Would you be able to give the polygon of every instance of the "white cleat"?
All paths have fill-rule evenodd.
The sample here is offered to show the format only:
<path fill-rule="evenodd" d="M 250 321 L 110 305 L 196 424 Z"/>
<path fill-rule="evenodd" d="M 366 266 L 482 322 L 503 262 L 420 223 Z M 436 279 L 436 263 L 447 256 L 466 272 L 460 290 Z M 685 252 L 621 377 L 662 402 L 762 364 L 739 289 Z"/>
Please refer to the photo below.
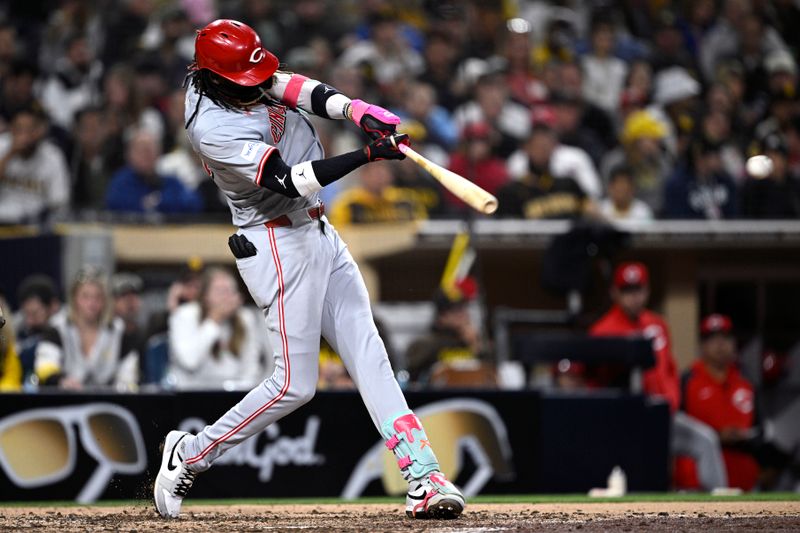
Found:
<path fill-rule="evenodd" d="M 154 501 L 157 512 L 164 518 L 177 518 L 180 513 L 182 501 L 195 479 L 196 473 L 188 469 L 184 462 L 183 449 L 185 437 L 190 436 L 188 432 L 176 431 L 171 431 L 167 435 L 162 446 L 162 462 L 154 484 Z"/>
<path fill-rule="evenodd" d="M 453 519 L 459 517 L 466 505 L 463 495 L 441 472 L 434 472 L 421 479 L 412 480 L 409 484 L 406 505 L 406 514 L 410 517 L 420 519 Z"/>

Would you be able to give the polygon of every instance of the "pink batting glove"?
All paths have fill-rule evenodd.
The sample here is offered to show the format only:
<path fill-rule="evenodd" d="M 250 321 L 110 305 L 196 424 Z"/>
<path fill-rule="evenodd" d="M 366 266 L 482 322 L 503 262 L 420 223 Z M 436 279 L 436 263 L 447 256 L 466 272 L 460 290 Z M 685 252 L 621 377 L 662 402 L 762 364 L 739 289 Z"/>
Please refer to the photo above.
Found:
<path fill-rule="evenodd" d="M 363 130 L 370 138 L 374 140 L 396 133 L 396 126 L 401 123 L 400 118 L 393 113 L 379 106 L 370 104 L 359 99 L 351 100 L 351 111 L 350 116 L 351 120 Z"/>

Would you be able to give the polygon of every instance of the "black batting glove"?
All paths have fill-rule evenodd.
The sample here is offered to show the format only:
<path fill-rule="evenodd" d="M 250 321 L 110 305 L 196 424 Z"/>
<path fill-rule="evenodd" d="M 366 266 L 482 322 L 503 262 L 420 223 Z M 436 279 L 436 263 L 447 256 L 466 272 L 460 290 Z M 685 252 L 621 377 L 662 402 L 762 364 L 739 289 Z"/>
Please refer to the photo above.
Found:
<path fill-rule="evenodd" d="M 370 162 L 384 160 L 401 160 L 407 157 L 400 151 L 398 147 L 401 144 L 410 145 L 408 134 L 395 134 L 389 136 L 383 137 L 376 140 L 364 147 L 364 152 Z"/>
<path fill-rule="evenodd" d="M 370 115 L 366 115 L 362 118 L 361 125 L 362 130 L 372 139 L 376 140 L 382 137 L 388 136 L 396 133 L 396 125 L 384 122 L 377 118 Z"/>
<path fill-rule="evenodd" d="M 228 245 L 236 259 L 241 259 L 254 256 L 258 253 L 253 243 L 250 241 L 243 235 L 234 234 L 229 237 Z"/>

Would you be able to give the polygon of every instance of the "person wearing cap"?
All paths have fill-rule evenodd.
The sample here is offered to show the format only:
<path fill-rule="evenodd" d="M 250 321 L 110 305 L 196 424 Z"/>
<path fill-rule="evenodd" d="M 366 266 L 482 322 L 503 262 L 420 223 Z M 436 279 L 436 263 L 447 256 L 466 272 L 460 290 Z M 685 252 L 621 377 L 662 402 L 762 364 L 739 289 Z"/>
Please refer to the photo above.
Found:
<path fill-rule="evenodd" d="M 462 295 L 452 295 L 440 289 L 435 294 L 433 300 L 435 311 L 434 321 L 429 332 L 411 343 L 406 354 L 407 371 L 412 382 L 425 382 L 436 364 L 440 362 L 448 363 L 467 360 L 485 359 L 488 355 L 483 346 L 478 329 L 473 324 L 468 311 L 468 299 Z"/>
<path fill-rule="evenodd" d="M 577 168 L 559 168 L 554 161 L 558 148 L 558 137 L 553 129 L 541 124 L 535 126 L 524 148 L 526 170 L 519 180 L 511 181 L 497 191 L 499 205 L 497 216 L 534 219 L 577 219 L 597 213 L 597 208 L 592 196 L 578 181 Z"/>
<path fill-rule="evenodd" d="M 714 220 L 735 218 L 738 212 L 737 190 L 733 178 L 724 170 L 720 153 L 723 145 L 719 142 L 702 135 L 692 141 L 685 161 L 677 165 L 673 173 L 667 181 L 665 187 L 664 218 L 679 219 L 701 219 Z"/>
<path fill-rule="evenodd" d="M 558 389 L 566 391 L 572 391 L 583 390 L 587 388 L 587 371 L 585 363 L 578 361 L 574 361 L 564 357 L 552 366 L 552 371 L 553 385 Z"/>
<path fill-rule="evenodd" d="M 496 156 L 492 151 L 492 140 L 493 133 L 488 124 L 481 122 L 475 122 L 467 125 L 463 128 L 461 135 L 461 143 L 459 149 L 451 154 L 448 168 L 453 172 L 465 177 L 490 193 L 495 194 L 499 188 L 508 182 L 509 178 L 504 160 Z M 445 189 L 445 200 L 451 210 L 462 213 L 468 209 L 465 203 Z"/>
<path fill-rule="evenodd" d="M 664 184 L 670 173 L 673 166 L 673 159 L 666 149 L 664 142 L 667 135 L 667 127 L 651 113 L 645 110 L 631 112 L 625 120 L 619 137 L 620 145 L 605 156 L 601 165 L 601 173 L 608 186 L 610 186 L 612 171 L 623 165 L 629 168 L 635 185 L 637 199 L 644 201 L 654 213 L 659 213 L 663 206 Z"/>
<path fill-rule="evenodd" d="M 736 365 L 737 354 L 732 321 L 728 316 L 720 314 L 710 314 L 703 319 L 700 326 L 700 353 L 698 358 L 682 378 L 682 408 L 686 413 L 710 426 L 717 434 L 722 447 L 722 454 L 730 487 L 751 490 L 755 487 L 759 474 L 759 466 L 754 458 L 746 449 L 748 442 L 752 441 L 757 420 L 754 389 L 751 383 L 741 374 Z M 698 484 L 696 471 L 699 466 L 690 458 L 679 458 L 676 468 L 676 484 L 681 488 L 696 488 Z"/>
<path fill-rule="evenodd" d="M 113 303 L 112 312 L 114 317 L 123 322 L 126 344 L 132 346 L 139 356 L 140 376 L 144 378 L 144 371 L 146 366 L 147 340 L 147 333 L 142 326 L 148 322 L 142 318 L 142 302 L 141 295 L 144 285 L 142 278 L 136 274 L 129 272 L 119 272 L 111 276 L 110 286 Z"/>
<path fill-rule="evenodd" d="M 655 366 L 643 373 L 643 391 L 651 397 L 659 398 L 668 403 L 672 413 L 671 447 L 673 454 L 694 457 L 703 468 L 698 473 L 702 487 L 706 490 L 728 486 L 718 440 L 713 432 L 703 423 L 680 411 L 680 389 L 677 367 L 672 353 L 669 327 L 660 315 L 646 308 L 649 295 L 649 271 L 644 264 L 637 262 L 627 262 L 619 265 L 615 270 L 610 293 L 613 303 L 611 309 L 590 328 L 590 334 L 596 336 L 644 337 L 651 339 L 655 358 Z"/>
<path fill-rule="evenodd" d="M 761 152 L 772 160 L 773 167 L 771 173 L 765 177 L 747 176 L 742 188 L 742 215 L 747 218 L 758 219 L 795 219 L 800 218 L 800 176 L 789 167 L 788 146 L 780 134 L 775 133 L 765 138 L 761 144 Z"/>
<path fill-rule="evenodd" d="M 646 109 L 666 127 L 667 133 L 664 139 L 665 144 L 671 155 L 677 157 L 684 151 L 687 140 L 694 128 L 697 103 L 697 98 L 701 92 L 701 85 L 685 68 L 675 66 L 661 71 L 654 78 L 654 85 L 653 104 Z"/>
<path fill-rule="evenodd" d="M 130 334 L 138 331 L 140 327 L 139 320 L 142 303 L 140 295 L 143 288 L 143 281 L 138 275 L 128 272 L 119 272 L 111 276 L 111 290 L 114 301 L 113 304 L 113 312 L 114 316 L 120 318 L 124 323 L 126 333 Z"/>
<path fill-rule="evenodd" d="M 649 394 L 660 397 L 667 401 L 673 411 L 677 410 L 679 403 L 679 383 L 677 369 L 671 349 L 670 335 L 668 325 L 660 315 L 646 308 L 649 297 L 649 271 L 644 264 L 637 262 L 627 262 L 618 266 L 614 273 L 610 294 L 613 302 L 611 309 L 590 327 L 590 334 L 596 336 L 642 336 L 652 339 L 656 365 L 644 373 L 644 391 Z"/>
<path fill-rule="evenodd" d="M 34 363 L 38 345 L 44 339 L 52 338 L 57 335 L 51 324 L 64 318 L 66 312 L 60 301 L 54 280 L 49 276 L 42 274 L 33 274 L 23 279 L 17 290 L 17 301 L 19 308 L 14 320 L 17 326 L 16 332 L 17 350 L 22 367 L 23 380 L 27 383 L 34 372 Z"/>
<path fill-rule="evenodd" d="M 768 76 L 768 83 L 770 90 L 777 90 L 789 87 L 796 90 L 797 88 L 797 65 L 795 59 L 789 51 L 781 49 L 772 52 L 764 58 L 764 68 Z"/>

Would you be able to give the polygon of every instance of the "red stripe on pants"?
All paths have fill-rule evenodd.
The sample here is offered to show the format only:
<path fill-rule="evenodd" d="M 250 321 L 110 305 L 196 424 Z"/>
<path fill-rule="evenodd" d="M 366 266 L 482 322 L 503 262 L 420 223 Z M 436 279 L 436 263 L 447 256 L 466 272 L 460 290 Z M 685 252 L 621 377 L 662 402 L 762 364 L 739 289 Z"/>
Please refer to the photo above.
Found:
<path fill-rule="evenodd" d="M 282 341 L 283 357 L 285 368 L 285 377 L 283 386 L 280 391 L 275 397 L 265 404 L 227 433 L 210 444 L 199 454 L 185 461 L 186 464 L 192 464 L 201 460 L 217 446 L 225 441 L 237 433 L 254 419 L 268 409 L 285 396 L 290 384 L 290 365 L 288 357 L 288 342 L 285 325 L 284 306 L 284 282 L 281 262 L 279 257 L 273 228 L 268 228 L 271 251 L 276 268 L 279 287 L 278 302 L 279 328 Z"/>

